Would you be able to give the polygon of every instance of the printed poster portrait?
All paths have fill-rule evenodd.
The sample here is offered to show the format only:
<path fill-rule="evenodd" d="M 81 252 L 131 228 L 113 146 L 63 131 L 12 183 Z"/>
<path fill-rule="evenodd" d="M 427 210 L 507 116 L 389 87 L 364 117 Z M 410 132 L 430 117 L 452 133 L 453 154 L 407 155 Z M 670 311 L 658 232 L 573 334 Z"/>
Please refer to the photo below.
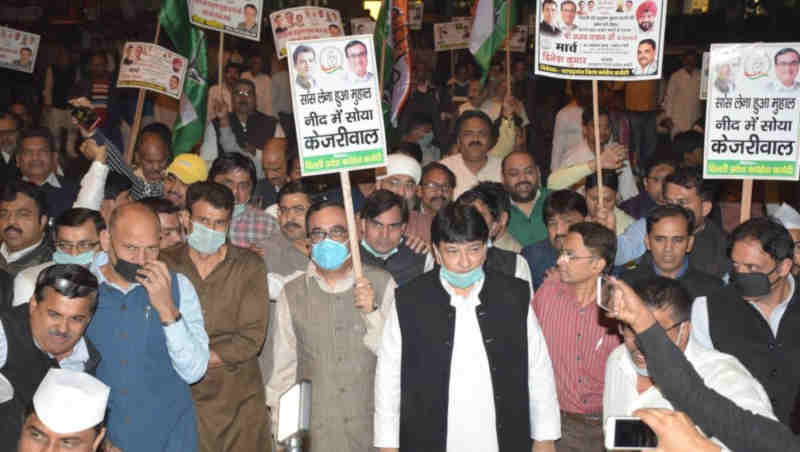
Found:
<path fill-rule="evenodd" d="M 123 55 L 120 68 L 117 86 L 124 88 L 142 88 L 170 96 L 176 99 L 180 99 L 188 63 L 186 58 L 165 48 L 152 43 L 138 42 L 127 42 L 123 48 Z"/>
<path fill-rule="evenodd" d="M 709 82 L 706 118 L 706 140 L 704 150 L 704 176 L 710 178 L 790 180 L 798 180 L 798 124 L 800 120 L 800 82 L 797 78 L 800 67 L 800 43 L 758 43 L 754 44 L 712 44 L 709 60 Z"/>
<path fill-rule="evenodd" d="M 40 36 L 36 34 L 10 28 L 6 27 L 0 27 L 0 68 L 4 68 L 27 73 L 33 72 L 40 42 Z"/>
<path fill-rule="evenodd" d="M 342 21 L 339 11 L 334 9 L 308 6 L 309 7 L 295 7 L 272 12 L 269 17 L 277 53 L 280 59 L 286 58 L 287 54 L 286 41 L 297 41 L 344 36 Z"/>
<path fill-rule="evenodd" d="M 600 80 L 638 80 L 657 79 L 661 77 L 665 24 L 665 0 L 624 0 L 610 1 L 556 0 L 537 0 L 537 6 L 535 74 L 567 79 Z"/>
<path fill-rule="evenodd" d="M 433 28 L 434 34 L 434 50 L 438 52 L 450 50 L 465 49 L 469 48 L 471 29 L 471 24 L 469 19 L 460 19 L 450 22 L 436 23 Z"/>
<path fill-rule="evenodd" d="M 263 14 L 263 0 L 188 0 L 191 23 L 201 27 L 255 41 L 259 41 L 262 27 L 261 22 Z"/>
<path fill-rule="evenodd" d="M 288 43 L 290 80 L 298 144 L 301 160 L 301 173 L 305 176 L 376 167 L 386 165 L 386 142 L 375 58 L 373 39 L 372 35 L 355 35 L 345 37 L 331 38 Z"/>

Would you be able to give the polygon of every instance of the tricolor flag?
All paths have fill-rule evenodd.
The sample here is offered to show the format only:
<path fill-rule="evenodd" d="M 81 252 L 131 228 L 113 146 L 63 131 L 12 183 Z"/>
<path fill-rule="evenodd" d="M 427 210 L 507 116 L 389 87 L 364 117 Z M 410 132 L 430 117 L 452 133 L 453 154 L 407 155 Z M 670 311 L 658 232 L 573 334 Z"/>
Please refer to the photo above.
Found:
<path fill-rule="evenodd" d="M 384 109 L 392 125 L 396 126 L 399 113 L 409 96 L 411 57 L 409 43 L 409 29 L 408 0 L 384 0 L 380 10 L 374 33 L 374 39 L 377 56 L 376 61 L 382 77 L 382 82 Z"/>
<path fill-rule="evenodd" d="M 512 28 L 516 22 L 518 8 L 515 0 L 477 0 L 473 12 L 473 21 L 470 39 L 470 50 L 476 61 L 481 67 L 483 71 L 483 80 L 487 76 L 491 63 L 492 58 L 496 51 L 502 44 L 506 38 L 508 30 Z M 511 8 L 511 24 L 508 23 L 508 12 L 507 8 Z"/>
<path fill-rule="evenodd" d="M 204 32 L 190 24 L 187 4 L 186 0 L 164 0 L 159 16 L 160 24 L 173 42 L 176 51 L 188 59 L 189 63 L 184 83 L 182 96 L 180 100 L 180 112 L 173 129 L 173 138 L 172 149 L 174 155 L 191 152 L 195 146 L 203 141 L 206 113 L 206 98 L 208 89 L 207 80 L 208 73 L 207 66 L 207 54 L 205 36 Z"/>

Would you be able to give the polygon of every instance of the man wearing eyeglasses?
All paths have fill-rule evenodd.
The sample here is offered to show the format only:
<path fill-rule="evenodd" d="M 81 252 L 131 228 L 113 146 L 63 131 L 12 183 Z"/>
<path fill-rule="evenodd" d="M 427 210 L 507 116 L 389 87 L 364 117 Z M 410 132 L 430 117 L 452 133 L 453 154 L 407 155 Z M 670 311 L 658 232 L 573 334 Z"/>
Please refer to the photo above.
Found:
<path fill-rule="evenodd" d="M 349 42 L 345 47 L 345 51 L 350 71 L 345 73 L 344 80 L 349 85 L 364 85 L 374 80 L 375 76 L 372 72 L 368 72 L 369 58 L 366 45 L 360 41 L 355 40 Z"/>
<path fill-rule="evenodd" d="M 99 234 L 106 228 L 105 222 L 99 212 L 83 208 L 74 208 L 66 211 L 56 218 L 53 227 L 53 240 L 56 248 L 52 261 L 28 268 L 17 274 L 14 280 L 14 298 L 13 305 L 17 306 L 28 302 L 34 292 L 36 281 L 41 271 L 55 264 L 77 264 L 88 268 L 92 261 L 96 252 L 100 250 Z"/>
<path fill-rule="evenodd" d="M 36 389 L 50 368 L 56 367 L 94 374 L 100 360 L 100 354 L 84 333 L 92 318 L 97 306 L 98 281 L 87 268 L 73 264 L 56 264 L 45 269 L 37 280 L 34 294 L 27 305 L 18 306 L 10 311 L 0 314 L 0 373 L 8 379 L 14 390 L 13 400 L 0 404 L 0 443 L 9 446 L 16 443 L 19 438 L 24 410 L 31 402 Z"/>
<path fill-rule="evenodd" d="M 311 452 L 326 451 L 371 451 L 373 432 L 373 396 L 377 349 L 380 342 L 384 320 L 393 303 L 396 284 L 388 272 L 368 265 L 363 266 L 363 278 L 355 278 L 348 239 L 349 233 L 344 209 L 340 203 L 322 200 L 309 208 L 305 220 L 311 247 L 311 261 L 303 273 L 285 284 L 277 302 L 275 327 L 272 331 L 274 365 L 267 386 L 267 402 L 276 416 L 279 397 L 300 379 L 311 379 L 314 383 L 310 436 Z"/>
<path fill-rule="evenodd" d="M 422 176 L 416 192 L 420 201 L 419 208 L 410 212 L 407 230 L 408 234 L 420 238 L 430 244 L 430 235 L 432 222 L 435 215 L 439 210 L 451 202 L 453 198 L 453 191 L 456 184 L 456 176 L 450 169 L 438 162 L 431 162 L 422 169 Z"/>
<path fill-rule="evenodd" d="M 772 80 L 767 83 L 766 90 L 772 93 L 792 93 L 800 90 L 800 83 L 795 80 L 800 70 L 800 52 L 793 48 L 783 48 L 776 53 L 774 59 L 776 80 Z"/>
<path fill-rule="evenodd" d="M 597 279 L 611 270 L 616 250 L 616 237 L 612 231 L 596 223 L 582 222 L 570 226 L 557 261 L 557 276 L 547 278 L 534 295 L 532 304 L 543 331 L 552 360 L 561 415 L 562 437 L 556 444 L 556 450 L 572 452 L 603 451 L 602 405 L 605 365 L 608 355 L 621 343 L 614 322 L 602 315 L 596 301 Z"/>
<path fill-rule="evenodd" d="M 415 159 L 404 154 L 395 153 L 388 156 L 387 163 L 384 174 L 376 176 L 376 188 L 390 191 L 401 197 L 407 202 L 409 209 L 413 208 L 417 193 L 417 184 L 419 183 L 421 175 L 421 168 L 419 164 Z"/>
<path fill-rule="evenodd" d="M 163 260 L 171 270 L 186 275 L 196 289 L 203 311 L 204 322 L 210 341 L 210 356 L 207 373 L 202 380 L 192 385 L 192 394 L 197 410 L 199 452 L 255 451 L 270 443 L 263 382 L 257 358 L 266 337 L 268 314 L 268 297 L 266 267 L 261 257 L 248 249 L 234 245 L 227 231 L 232 227 L 236 198 L 232 191 L 221 183 L 208 181 L 192 184 L 187 193 L 187 242 L 162 253 Z"/>
<path fill-rule="evenodd" d="M 735 357 L 705 347 L 691 336 L 692 324 L 690 317 L 692 298 L 689 293 L 679 281 L 670 278 L 657 276 L 650 279 L 641 280 L 632 287 L 673 344 L 682 351 L 702 379 L 705 385 L 744 409 L 773 420 L 775 419 L 768 395 L 762 386 Z M 650 378 L 647 367 L 647 359 L 636 344 L 636 335 L 626 323 L 618 323 L 619 332 L 625 341 L 611 353 L 606 364 L 605 387 L 603 394 L 603 419 L 613 416 L 621 417 L 632 416 L 634 411 L 644 408 L 675 409 L 661 393 L 658 383 Z M 725 447 L 718 439 L 710 438 L 719 445 Z"/>

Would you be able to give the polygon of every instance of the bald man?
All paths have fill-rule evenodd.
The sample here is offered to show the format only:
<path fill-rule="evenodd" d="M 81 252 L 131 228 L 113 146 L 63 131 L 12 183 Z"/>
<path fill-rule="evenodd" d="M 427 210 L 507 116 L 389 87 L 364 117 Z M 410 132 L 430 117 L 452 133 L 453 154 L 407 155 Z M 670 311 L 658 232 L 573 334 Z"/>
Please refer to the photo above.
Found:
<path fill-rule="evenodd" d="M 262 156 L 262 166 L 264 175 L 264 179 L 259 180 L 255 190 L 254 196 L 260 197 L 262 207 L 265 208 L 273 204 L 277 203 L 277 195 L 280 190 L 288 181 L 289 144 L 287 138 L 270 138 L 264 145 Z"/>
<path fill-rule="evenodd" d="M 160 226 L 157 213 L 137 201 L 117 208 L 110 215 L 108 229 L 101 233 L 100 239 L 104 252 L 99 252 L 90 268 L 99 281 L 98 302 L 104 308 L 98 309 L 86 333 L 105 358 L 97 368 L 97 377 L 110 386 L 114 397 L 110 400 L 107 422 L 110 439 L 114 445 L 125 451 L 197 451 L 197 431 L 195 409 L 189 385 L 196 382 L 205 374 L 209 359 L 209 339 L 205 329 L 201 306 L 195 289 L 185 276 L 171 271 L 159 260 Z"/>

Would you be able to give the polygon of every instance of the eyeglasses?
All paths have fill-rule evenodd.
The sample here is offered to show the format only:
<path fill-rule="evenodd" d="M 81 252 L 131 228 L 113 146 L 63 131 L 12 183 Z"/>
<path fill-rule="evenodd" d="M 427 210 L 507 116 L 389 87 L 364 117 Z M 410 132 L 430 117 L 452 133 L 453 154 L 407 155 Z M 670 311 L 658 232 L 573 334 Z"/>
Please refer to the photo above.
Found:
<path fill-rule="evenodd" d="M 453 186 L 449 184 L 440 184 L 432 182 L 422 184 L 423 189 L 428 191 L 435 192 L 433 191 L 449 192 L 453 190 Z"/>
<path fill-rule="evenodd" d="M 777 61 L 776 66 L 781 67 L 791 67 L 796 68 L 800 65 L 800 61 L 794 60 L 796 61 L 786 62 L 778 62 Z"/>
<path fill-rule="evenodd" d="M 558 259 L 562 259 L 564 260 L 568 263 L 575 260 L 586 259 L 594 259 L 598 256 L 576 256 L 569 253 L 571 252 L 565 251 L 561 251 L 557 257 L 557 261 Z"/>
<path fill-rule="evenodd" d="M 55 245 L 59 249 L 67 253 L 71 253 L 76 250 L 80 253 L 82 253 L 93 250 L 100 243 L 97 241 L 81 241 L 76 243 L 64 241 L 56 241 Z"/>
<path fill-rule="evenodd" d="M 338 242 L 344 242 L 348 237 L 348 232 L 346 228 L 339 226 L 334 226 L 330 231 L 326 231 L 318 228 L 313 230 L 309 233 L 309 237 L 314 244 L 322 241 L 328 237 Z"/>
<path fill-rule="evenodd" d="M 252 96 L 255 94 L 247 90 L 238 90 L 233 93 L 234 94 L 239 96 L 248 97 Z"/>
<path fill-rule="evenodd" d="M 417 185 L 412 181 L 404 181 L 397 179 L 388 179 L 387 181 L 391 187 L 391 188 L 395 189 L 402 188 L 408 190 L 412 189 Z"/>
<path fill-rule="evenodd" d="M 348 54 L 348 58 L 357 58 L 366 57 L 367 53 L 365 52 L 359 52 L 355 53 L 352 53 Z"/>

